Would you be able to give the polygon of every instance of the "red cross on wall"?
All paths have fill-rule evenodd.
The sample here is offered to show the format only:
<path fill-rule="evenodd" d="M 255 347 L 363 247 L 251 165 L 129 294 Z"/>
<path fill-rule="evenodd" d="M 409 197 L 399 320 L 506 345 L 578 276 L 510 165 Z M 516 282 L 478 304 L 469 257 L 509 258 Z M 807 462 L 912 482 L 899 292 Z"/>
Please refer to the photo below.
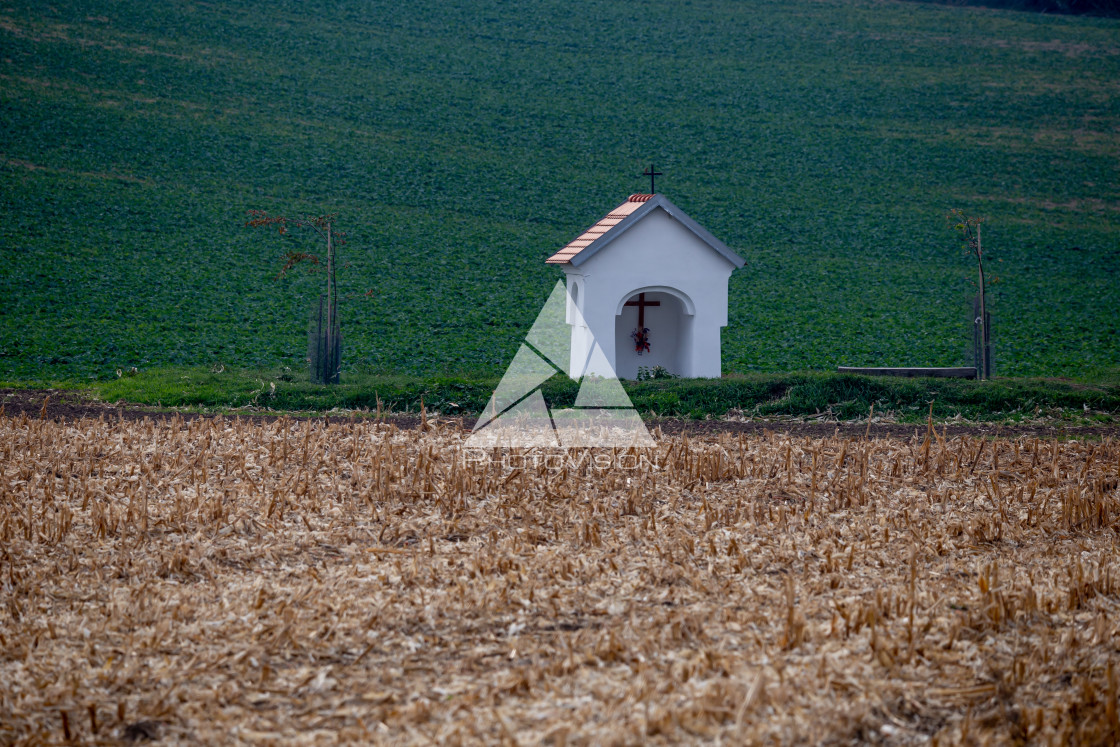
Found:
<path fill-rule="evenodd" d="M 660 301 L 646 301 L 644 292 L 638 295 L 638 301 L 628 301 L 623 305 L 628 306 L 634 306 L 638 307 L 638 328 L 642 330 L 645 326 L 644 321 L 644 309 L 647 307 L 656 307 L 660 306 Z"/>

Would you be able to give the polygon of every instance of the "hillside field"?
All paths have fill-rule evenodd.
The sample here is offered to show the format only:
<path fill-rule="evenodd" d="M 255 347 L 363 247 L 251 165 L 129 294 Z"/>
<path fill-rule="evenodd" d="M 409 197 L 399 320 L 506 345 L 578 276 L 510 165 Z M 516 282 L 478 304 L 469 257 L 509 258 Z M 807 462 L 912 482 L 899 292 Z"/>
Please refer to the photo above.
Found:
<path fill-rule="evenodd" d="M 486 0 L 461 8 L 438 2 L 100 2 L 3 0 L 0 11 L 0 381 L 110 379 L 119 370 L 192 366 L 302 369 L 307 320 L 319 278 L 298 274 L 274 280 L 283 251 L 318 248 L 243 227 L 247 209 L 337 214 L 349 237 L 342 274 L 346 371 L 415 376 L 500 376 L 559 273 L 543 260 L 632 192 L 649 189 L 638 175 L 652 160 L 664 174 L 658 189 L 748 260 L 731 279 L 731 319 L 723 341 L 726 372 L 821 370 L 840 365 L 959 365 L 967 362 L 972 266 L 945 225 L 952 206 L 989 217 L 984 237 L 999 278 L 992 300 L 997 375 L 1082 377 L 1113 376 L 1120 361 L 1120 178 L 1120 21 L 876 0 L 620 2 L 550 0 L 519 6 Z"/>

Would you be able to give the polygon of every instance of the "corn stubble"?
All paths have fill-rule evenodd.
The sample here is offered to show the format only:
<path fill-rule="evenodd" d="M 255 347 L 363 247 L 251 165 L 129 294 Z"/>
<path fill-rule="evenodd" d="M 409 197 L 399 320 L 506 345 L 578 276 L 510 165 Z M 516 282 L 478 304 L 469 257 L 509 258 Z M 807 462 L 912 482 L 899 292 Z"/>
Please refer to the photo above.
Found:
<path fill-rule="evenodd" d="M 944 439 L 932 428 L 909 440 L 665 437 L 647 455 L 657 469 L 598 468 L 597 463 L 464 462 L 461 430 L 443 423 L 408 432 L 375 422 L 193 420 L 60 422 L 0 416 L 0 744 L 106 744 L 155 736 L 167 743 L 282 742 L 601 744 L 717 740 L 726 742 L 1109 743 L 1120 739 L 1117 704 L 1120 675 L 1119 446 L 1113 443 Z"/>

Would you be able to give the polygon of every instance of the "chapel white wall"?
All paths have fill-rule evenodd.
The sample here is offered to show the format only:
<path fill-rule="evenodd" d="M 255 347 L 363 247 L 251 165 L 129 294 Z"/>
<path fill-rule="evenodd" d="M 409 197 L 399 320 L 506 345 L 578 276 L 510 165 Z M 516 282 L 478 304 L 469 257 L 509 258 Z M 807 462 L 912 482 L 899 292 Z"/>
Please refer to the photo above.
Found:
<path fill-rule="evenodd" d="M 585 324 L 574 326 L 572 332 L 571 376 L 578 377 L 589 353 L 592 338 L 600 345 L 612 371 L 587 371 L 600 375 L 627 375 L 617 371 L 616 349 L 616 311 L 628 297 L 644 288 L 665 287 L 675 289 L 688 298 L 694 310 L 691 320 L 682 319 L 681 324 L 691 327 L 691 349 L 678 359 L 679 375 L 690 377 L 719 377 L 721 373 L 720 329 L 727 325 L 728 281 L 733 265 L 662 209 L 658 208 L 646 215 L 579 266 L 565 265 L 570 298 L 572 283 L 578 284 L 578 306 Z M 651 327 L 651 347 L 657 344 L 657 330 Z"/>

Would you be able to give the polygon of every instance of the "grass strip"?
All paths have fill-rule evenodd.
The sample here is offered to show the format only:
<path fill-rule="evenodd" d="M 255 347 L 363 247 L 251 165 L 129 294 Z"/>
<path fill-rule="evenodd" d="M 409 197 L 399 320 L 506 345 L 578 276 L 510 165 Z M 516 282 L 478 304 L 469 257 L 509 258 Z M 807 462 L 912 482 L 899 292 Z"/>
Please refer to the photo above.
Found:
<path fill-rule="evenodd" d="M 825 417 L 838 420 L 867 418 L 873 405 L 875 413 L 904 422 L 921 422 L 931 413 L 938 421 L 959 417 L 969 420 L 1015 422 L 1039 418 L 1077 418 L 1090 422 L 1108 422 L 1120 416 L 1120 382 L 1108 380 L 1092 383 L 1036 378 L 997 379 L 989 382 L 946 379 L 904 379 L 817 372 L 738 374 L 718 379 L 666 379 L 623 383 L 635 407 L 643 416 L 695 418 L 735 416 L 756 417 Z M 334 409 L 394 412 L 419 412 L 422 402 L 430 412 L 471 417 L 484 410 L 499 378 L 419 377 L 347 374 L 340 385 L 323 386 L 310 383 L 305 375 L 282 369 L 235 369 L 157 368 L 101 382 L 8 382 L 4 386 L 79 389 L 104 402 L 126 402 L 159 407 L 225 411 L 248 408 L 298 412 L 325 412 Z M 559 376 L 543 384 L 543 394 L 553 408 L 573 405 L 579 384 Z"/>

